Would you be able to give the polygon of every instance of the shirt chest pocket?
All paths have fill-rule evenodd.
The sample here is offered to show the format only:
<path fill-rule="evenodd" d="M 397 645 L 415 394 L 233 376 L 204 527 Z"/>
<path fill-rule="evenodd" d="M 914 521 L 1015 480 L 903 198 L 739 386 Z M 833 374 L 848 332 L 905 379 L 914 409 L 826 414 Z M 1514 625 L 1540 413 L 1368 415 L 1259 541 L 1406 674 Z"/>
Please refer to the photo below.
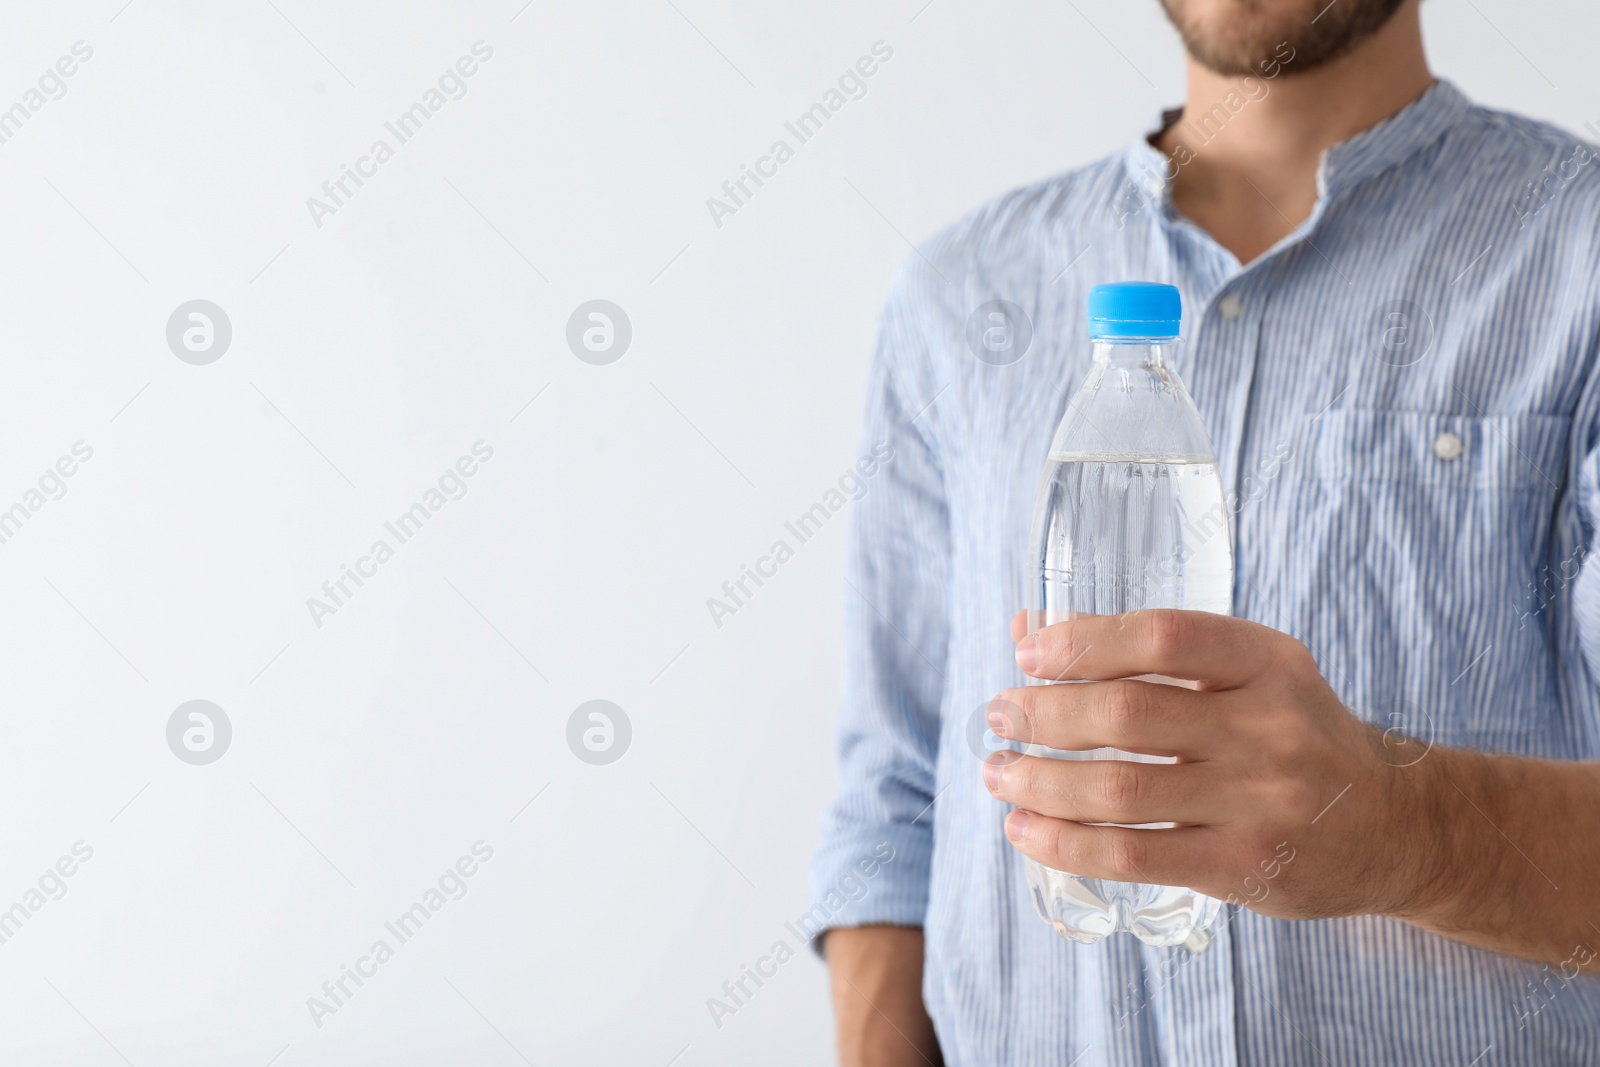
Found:
<path fill-rule="evenodd" d="M 1267 551 L 1277 554 L 1271 584 L 1282 591 L 1328 679 L 1353 711 L 1375 723 L 1427 741 L 1517 750 L 1549 725 L 1556 708 L 1554 656 L 1545 616 L 1535 613 L 1548 560 L 1553 512 L 1564 491 L 1570 419 L 1543 415 L 1472 417 L 1405 411 L 1339 410 L 1326 412 L 1309 425 L 1292 469 L 1295 477 L 1269 518 Z M 1423 749 L 1395 750 L 1401 762 Z"/>

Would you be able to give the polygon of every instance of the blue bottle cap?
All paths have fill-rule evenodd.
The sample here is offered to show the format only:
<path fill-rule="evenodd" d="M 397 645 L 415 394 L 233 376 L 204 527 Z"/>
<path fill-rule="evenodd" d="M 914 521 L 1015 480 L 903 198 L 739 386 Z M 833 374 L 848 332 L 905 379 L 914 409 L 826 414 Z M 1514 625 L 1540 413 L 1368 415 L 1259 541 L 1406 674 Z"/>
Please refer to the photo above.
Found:
<path fill-rule="evenodd" d="M 1096 285 L 1091 289 L 1088 300 L 1088 313 L 1091 339 L 1140 338 L 1176 338 L 1180 333 L 1181 301 L 1178 289 L 1171 285 L 1138 281 Z"/>

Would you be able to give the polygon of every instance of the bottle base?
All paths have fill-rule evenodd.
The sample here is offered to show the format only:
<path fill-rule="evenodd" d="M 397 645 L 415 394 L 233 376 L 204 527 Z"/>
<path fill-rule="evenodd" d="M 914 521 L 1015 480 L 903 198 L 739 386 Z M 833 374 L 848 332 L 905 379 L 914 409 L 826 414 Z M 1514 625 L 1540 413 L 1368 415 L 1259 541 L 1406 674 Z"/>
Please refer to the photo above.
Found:
<path fill-rule="evenodd" d="M 1207 951 L 1214 938 L 1207 931 L 1222 914 L 1223 902 L 1186 888 L 1114 882 L 1085 878 L 1051 869 L 1028 859 L 1027 874 L 1032 900 L 1040 916 L 1065 940 L 1088 945 L 1117 932 L 1129 932 L 1151 947 L 1184 947 L 1194 955 Z"/>

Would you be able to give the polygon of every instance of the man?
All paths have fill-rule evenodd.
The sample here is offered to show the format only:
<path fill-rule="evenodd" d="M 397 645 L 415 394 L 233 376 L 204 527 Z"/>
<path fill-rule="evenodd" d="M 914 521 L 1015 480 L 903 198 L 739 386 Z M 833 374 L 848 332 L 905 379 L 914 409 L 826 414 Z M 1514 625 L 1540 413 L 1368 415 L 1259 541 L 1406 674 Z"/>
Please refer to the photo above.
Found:
<path fill-rule="evenodd" d="M 1586 559 L 1600 518 L 1600 170 L 1586 146 L 1552 127 L 1476 107 L 1427 71 L 1416 0 L 1164 0 L 1189 49 L 1187 106 L 1148 141 L 1106 161 L 1001 197 L 942 233 L 908 261 L 885 311 L 863 442 L 890 458 L 855 512 L 840 794 L 813 871 L 845 1065 L 1402 1064 L 1600 1064 L 1600 785 L 1600 677 L 1600 569 Z M 1031 636 L 1005 623 L 1023 603 L 1029 516 L 1051 432 L 1089 364 L 1085 304 L 1090 284 L 1135 279 L 1175 283 L 1185 300 L 1180 369 L 1207 423 L 1234 509 L 1237 618 L 1157 611 L 1056 625 Z M 1148 948 L 1122 933 L 1090 946 L 1064 942 L 1033 912 L 1021 856 L 1082 876 L 1188 886 L 1231 901 L 1208 952 Z M 982 740 L 986 723 L 1003 737 L 1080 750 L 1105 745 L 1181 758 L 1175 765 L 1063 762 L 991 753 Z M 1150 673 L 1193 681 L 1193 689 L 1127 680 Z M 1021 688 L 1024 674 L 1087 684 Z M 1177 822 L 1169 831 L 1096 825 Z"/>

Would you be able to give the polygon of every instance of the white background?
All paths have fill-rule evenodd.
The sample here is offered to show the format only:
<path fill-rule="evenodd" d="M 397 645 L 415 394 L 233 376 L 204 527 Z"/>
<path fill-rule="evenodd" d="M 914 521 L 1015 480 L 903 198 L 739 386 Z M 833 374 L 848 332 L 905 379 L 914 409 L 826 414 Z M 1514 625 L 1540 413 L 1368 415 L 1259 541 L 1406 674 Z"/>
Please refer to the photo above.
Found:
<path fill-rule="evenodd" d="M 984 198 L 1112 151 L 1181 97 L 1180 51 L 1154 0 L 736 3 L 714 0 L 367 3 L 109 1 L 7 5 L 0 35 L 0 109 L 12 105 L 80 39 L 94 55 L 0 150 L 1 510 L 81 439 L 94 456 L 0 548 L 0 910 L 12 906 L 80 839 L 94 854 L 0 949 L 0 1061 L 9 1064 L 817 1064 L 832 1058 L 824 971 L 802 953 L 719 1029 L 705 1005 L 805 909 L 804 872 L 833 782 L 845 519 L 837 517 L 735 615 L 714 627 L 705 603 L 833 484 L 851 461 L 875 316 L 888 279 L 909 246 Z M 1578 128 L 1600 116 L 1591 4 L 1428 0 L 1425 12 L 1434 66 L 1475 98 Z M 705 204 L 879 39 L 895 52 L 855 99 L 719 229 Z M 495 452 L 454 500 L 319 629 L 305 604 L 480 439 Z M 461 856 L 482 839 L 494 858 L 319 1029 L 306 1004 Z M 320 229 L 305 202 L 358 156 L 479 39 L 494 57 Z M 231 348 L 206 367 L 180 362 L 164 338 L 169 314 L 196 297 L 217 302 L 232 321 Z M 564 342 L 568 315 L 595 297 L 626 309 L 634 341 L 611 366 L 581 363 Z M 626 709 L 634 739 L 619 762 L 590 767 L 567 748 L 568 715 L 597 697 Z M 188 766 L 167 747 L 168 716 L 196 697 L 225 708 L 235 735 L 218 763 Z"/>

